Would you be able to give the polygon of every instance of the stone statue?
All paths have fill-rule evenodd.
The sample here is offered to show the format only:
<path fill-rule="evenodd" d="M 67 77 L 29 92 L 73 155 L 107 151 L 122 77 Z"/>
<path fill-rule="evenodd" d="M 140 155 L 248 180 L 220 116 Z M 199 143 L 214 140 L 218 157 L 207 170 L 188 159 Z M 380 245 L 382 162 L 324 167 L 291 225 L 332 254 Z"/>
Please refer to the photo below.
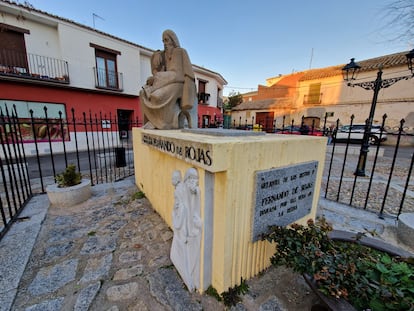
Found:
<path fill-rule="evenodd" d="M 180 171 L 174 171 L 172 177 L 172 182 L 175 187 L 174 197 L 173 220 L 173 239 L 170 256 L 173 263 L 181 276 L 189 291 L 193 290 L 200 287 L 200 252 L 201 244 L 202 222 L 200 214 L 200 192 L 198 184 L 198 171 L 194 168 L 189 168 L 185 175 L 184 182 L 181 181 L 181 175 Z"/>
<path fill-rule="evenodd" d="M 195 78 L 191 62 L 185 49 L 181 48 L 176 34 L 170 30 L 165 30 L 162 35 L 162 39 L 164 46 L 164 51 L 159 51 L 154 52 L 151 58 L 151 66 L 152 76 L 149 77 L 146 84 L 140 92 L 140 101 L 144 116 L 144 128 L 167 129 L 175 129 L 187 127 L 197 127 L 197 114 L 196 116 L 197 104 Z"/>

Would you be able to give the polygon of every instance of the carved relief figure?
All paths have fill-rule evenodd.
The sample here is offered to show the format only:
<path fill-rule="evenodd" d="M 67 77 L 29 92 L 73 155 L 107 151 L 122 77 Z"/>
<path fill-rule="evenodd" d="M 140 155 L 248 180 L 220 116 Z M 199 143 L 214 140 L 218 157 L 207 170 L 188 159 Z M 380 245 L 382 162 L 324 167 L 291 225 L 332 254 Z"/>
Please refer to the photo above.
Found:
<path fill-rule="evenodd" d="M 196 93 L 195 78 L 191 62 L 185 49 L 181 48 L 176 34 L 170 30 L 165 30 L 162 35 L 162 39 L 164 46 L 164 51 L 157 51 L 152 55 L 151 62 L 151 66 L 152 76 L 149 77 L 146 84 L 140 92 L 140 97 L 141 105 L 144 115 L 145 128 L 168 129 L 174 129 L 183 128 L 185 124 L 189 127 L 194 126 L 190 116 L 190 112 L 196 103 Z"/>
<path fill-rule="evenodd" d="M 178 170 L 173 173 L 172 180 L 175 187 L 174 197 L 173 220 L 173 230 L 174 234 L 173 239 L 170 256 L 172 261 L 182 278 L 188 289 L 192 291 L 200 286 L 200 253 L 202 226 L 202 222 L 200 214 L 200 191 L 198 185 L 198 173 L 196 169 L 190 167 L 185 174 L 184 182 L 181 181 L 181 174 Z"/>

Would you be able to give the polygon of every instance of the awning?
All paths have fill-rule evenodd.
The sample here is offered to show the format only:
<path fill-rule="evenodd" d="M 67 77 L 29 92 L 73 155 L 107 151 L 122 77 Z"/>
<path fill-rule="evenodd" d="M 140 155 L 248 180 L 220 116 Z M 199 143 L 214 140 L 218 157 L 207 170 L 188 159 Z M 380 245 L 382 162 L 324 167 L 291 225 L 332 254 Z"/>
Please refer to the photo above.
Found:
<path fill-rule="evenodd" d="M 198 105 L 198 117 L 201 118 L 202 118 L 203 115 L 209 115 L 212 121 L 216 120 L 221 121 L 222 119 L 222 113 L 220 109 L 219 108 L 206 105 Z"/>

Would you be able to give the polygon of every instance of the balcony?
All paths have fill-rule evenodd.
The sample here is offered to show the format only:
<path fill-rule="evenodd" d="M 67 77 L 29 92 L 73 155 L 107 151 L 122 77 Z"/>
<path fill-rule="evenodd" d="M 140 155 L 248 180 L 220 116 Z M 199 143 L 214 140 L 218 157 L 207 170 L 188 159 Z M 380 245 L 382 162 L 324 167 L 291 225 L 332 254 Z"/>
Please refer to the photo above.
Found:
<path fill-rule="evenodd" d="M 0 49 L 0 76 L 5 76 L 10 77 L 58 83 L 69 84 L 68 62 L 62 60 L 28 53 L 23 53 L 7 49 Z"/>
<path fill-rule="evenodd" d="M 210 94 L 208 93 L 198 93 L 198 98 L 199 104 L 209 105 L 207 104 L 209 104 L 209 100 Z"/>
<path fill-rule="evenodd" d="M 95 87 L 101 89 L 117 91 L 123 91 L 123 74 L 115 71 L 111 71 L 94 67 L 93 69 L 94 73 L 95 81 Z"/>
<path fill-rule="evenodd" d="M 304 95 L 303 105 L 321 105 L 322 101 L 322 99 L 323 93 L 316 93 L 318 94 L 314 94 Z"/>

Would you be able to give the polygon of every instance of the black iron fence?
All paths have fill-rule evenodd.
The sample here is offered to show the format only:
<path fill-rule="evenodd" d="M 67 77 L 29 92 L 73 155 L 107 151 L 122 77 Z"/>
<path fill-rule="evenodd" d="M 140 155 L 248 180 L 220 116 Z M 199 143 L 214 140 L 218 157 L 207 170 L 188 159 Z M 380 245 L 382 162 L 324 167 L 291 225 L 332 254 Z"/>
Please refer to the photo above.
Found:
<path fill-rule="evenodd" d="M 31 118 L 19 118 L 15 106 L 0 110 L 0 201 L 0 239 L 14 221 L 18 220 L 19 214 L 29 200 L 38 193 L 45 193 L 46 185 L 55 182 L 54 176 L 62 171 L 70 164 L 75 164 L 84 177 L 90 178 L 92 185 L 100 183 L 113 182 L 134 174 L 134 159 L 129 131 L 134 127 L 142 127 L 142 120 L 132 120 L 119 122 L 115 116 L 90 113 L 83 113 L 81 118 L 75 116 L 75 111 L 71 109 L 71 116 L 63 118 L 60 112 L 58 118 L 48 118 L 47 107 L 44 107 L 44 118 L 34 117 L 31 110 Z M 353 137 L 352 127 L 347 127 L 348 132 L 341 132 L 343 141 L 339 141 L 340 119 L 332 126 L 327 127 L 327 116 L 320 125 L 313 120 L 302 118 L 300 124 L 296 127 L 294 120 L 287 122 L 285 117 L 278 120 L 267 121 L 263 124 L 274 124 L 270 129 L 255 123 L 233 123 L 233 128 L 252 130 L 265 130 L 273 135 L 284 134 L 294 134 L 328 136 L 328 143 L 321 192 L 325 198 L 360 208 L 376 211 L 380 217 L 387 215 L 398 217 L 401 213 L 414 211 L 414 183 L 411 179 L 414 159 L 414 131 L 405 125 L 405 120 L 401 120 L 398 127 L 390 128 L 385 126 L 387 117 L 385 115 L 378 134 L 380 143 L 370 146 L 366 164 L 366 176 L 355 175 L 362 143 L 352 144 L 359 141 Z M 343 123 L 353 125 L 353 117 Z"/>
<path fill-rule="evenodd" d="M 265 120 L 254 120 L 254 116 L 249 120 L 233 120 L 232 128 L 248 130 L 265 131 L 269 133 L 326 136 L 328 145 L 321 190 L 323 196 L 328 199 L 356 207 L 373 211 L 378 213 L 379 217 L 389 216 L 397 217 L 403 212 L 414 212 L 414 183 L 412 176 L 414 157 L 414 129 L 405 125 L 406 121 L 402 119 L 396 127 L 387 126 L 387 115 L 383 116 L 381 124 L 373 126 L 369 134 L 369 140 L 370 146 L 364 146 L 369 149 L 364 165 L 366 173 L 362 176 L 356 172 L 361 160 L 360 154 L 363 147 L 363 137 L 367 122 L 360 129 L 361 124 L 354 124 L 354 115 L 348 120 L 336 120 L 336 122 L 327 122 L 328 115 L 322 120 L 302 117 L 300 121 L 289 120 L 284 116 L 277 119 Z"/>
<path fill-rule="evenodd" d="M 385 126 L 387 117 L 385 114 L 380 127 L 370 132 L 370 143 L 368 157 L 364 159 L 363 155 L 363 140 L 357 145 L 350 144 L 359 141 L 363 134 L 360 129 L 353 131 L 353 124 L 354 116 L 351 116 L 349 124 L 341 133 L 339 129 L 339 120 L 337 120 L 336 126 L 332 133 L 332 144 L 329 146 L 325 164 L 324 181 L 323 188 L 325 198 L 378 213 L 379 217 L 390 216 L 398 217 L 402 212 L 414 212 L 414 181 L 411 180 L 414 160 L 414 135 L 413 130 L 405 126 L 405 119 L 401 120 L 398 127 L 392 128 Z M 364 166 L 364 175 L 360 175 L 361 164 Z M 367 163 L 361 163 L 362 159 Z"/>
<path fill-rule="evenodd" d="M 116 116 L 88 113 L 81 113 L 82 117 L 75 117 L 75 111 L 71 109 L 71 115 L 64 119 L 59 111 L 59 118 L 48 118 L 47 107 L 44 107 L 44 116 L 40 119 L 38 113 L 35 118 L 31 109 L 29 118 L 18 118 L 16 106 L 0 108 L 0 212 L 1 216 L 0 229 L 0 238 L 4 235 L 12 223 L 17 220 L 21 211 L 34 194 L 45 193 L 46 186 L 55 182 L 55 176 L 63 171 L 70 164 L 74 164 L 84 177 L 90 179 L 92 185 L 108 182 L 114 182 L 134 174 L 131 136 L 129 132 L 133 127 L 143 126 L 139 120 L 119 121 Z"/>
<path fill-rule="evenodd" d="M 298 134 L 310 134 L 319 136 L 323 136 L 324 133 L 320 130 L 323 129 L 328 130 L 327 123 L 327 114 L 323 120 L 323 124 L 321 124 L 319 118 L 305 118 L 303 115 L 299 123 L 298 122 L 285 116 L 278 118 L 270 118 L 256 119 L 253 117 L 249 119 L 242 120 L 241 116 L 237 122 L 234 118 L 230 127 L 234 129 L 253 130 L 257 130 L 264 131 L 268 133 Z"/>

